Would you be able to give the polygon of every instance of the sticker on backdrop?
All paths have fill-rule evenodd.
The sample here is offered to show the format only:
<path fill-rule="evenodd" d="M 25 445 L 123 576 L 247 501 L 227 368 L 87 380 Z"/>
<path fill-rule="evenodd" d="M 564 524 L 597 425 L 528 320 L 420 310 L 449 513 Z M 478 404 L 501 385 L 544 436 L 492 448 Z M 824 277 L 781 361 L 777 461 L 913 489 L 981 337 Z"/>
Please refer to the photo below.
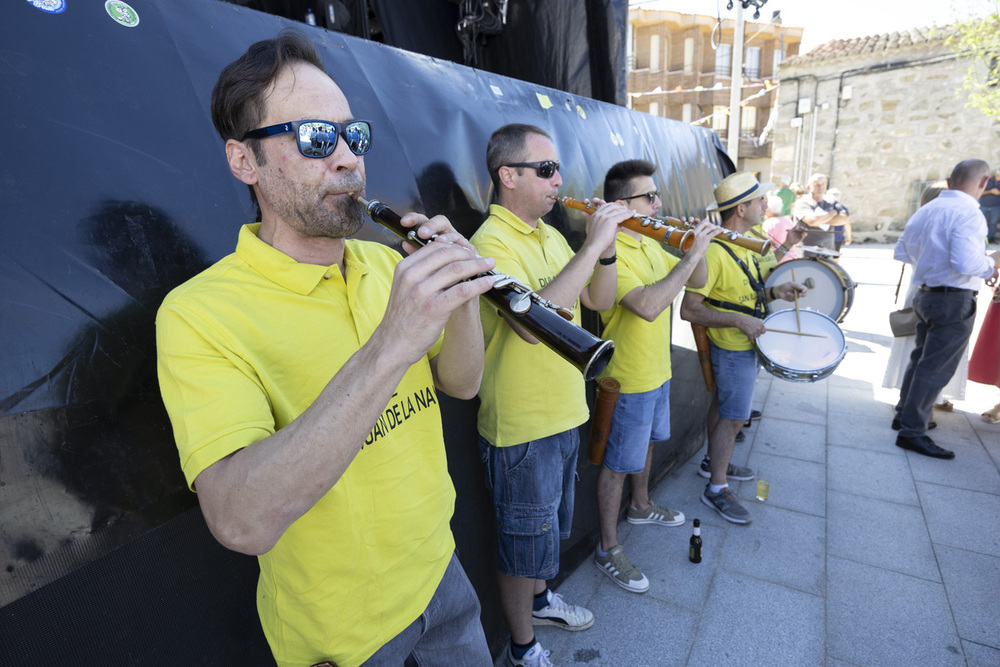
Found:
<path fill-rule="evenodd" d="M 36 8 L 46 12 L 55 14 L 64 12 L 66 8 L 66 0 L 28 0 L 29 4 L 31 4 Z"/>
<path fill-rule="evenodd" d="M 540 105 L 544 109 L 550 109 L 553 105 L 548 96 L 540 93 L 536 93 L 536 96 Z"/>
<path fill-rule="evenodd" d="M 580 105 L 576 105 L 576 110 L 578 114 L 581 118 L 582 119 L 586 120 L 587 116 L 585 111 Z"/>
<path fill-rule="evenodd" d="M 121 25 L 128 27 L 134 27 L 138 25 L 140 20 L 136 11 L 128 4 L 119 0 L 107 0 L 105 3 L 105 8 L 110 17 Z"/>

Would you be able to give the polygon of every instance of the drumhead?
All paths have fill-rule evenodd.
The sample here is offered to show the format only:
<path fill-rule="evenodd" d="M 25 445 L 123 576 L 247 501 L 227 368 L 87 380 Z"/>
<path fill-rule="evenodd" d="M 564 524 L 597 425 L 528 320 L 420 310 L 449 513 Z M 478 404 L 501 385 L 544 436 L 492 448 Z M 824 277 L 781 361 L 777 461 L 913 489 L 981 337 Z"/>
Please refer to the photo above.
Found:
<path fill-rule="evenodd" d="M 778 369 L 797 374 L 825 374 L 831 371 L 839 364 L 846 352 L 846 340 L 842 331 L 835 321 L 823 313 L 800 309 L 801 331 L 812 336 L 802 336 L 791 333 L 766 332 L 755 340 L 755 344 L 766 365 L 770 364 Z M 792 332 L 799 331 L 795 310 L 782 310 L 765 317 L 764 324 L 766 328 Z"/>
<path fill-rule="evenodd" d="M 792 259 L 778 264 L 765 281 L 766 289 L 791 281 L 793 273 L 796 282 L 812 286 L 805 295 L 799 298 L 799 307 L 811 309 L 827 315 L 837 321 L 842 320 L 853 301 L 853 284 L 845 271 L 836 263 L 819 258 Z M 770 309 L 774 312 L 795 308 L 795 302 L 776 299 L 769 302 Z"/>

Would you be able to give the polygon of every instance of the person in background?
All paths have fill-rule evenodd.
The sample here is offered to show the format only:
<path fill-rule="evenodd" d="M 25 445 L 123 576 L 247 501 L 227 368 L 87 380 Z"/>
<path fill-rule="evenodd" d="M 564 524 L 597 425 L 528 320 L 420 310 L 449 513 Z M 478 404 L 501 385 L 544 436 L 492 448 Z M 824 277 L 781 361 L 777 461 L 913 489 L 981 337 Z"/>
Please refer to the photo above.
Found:
<path fill-rule="evenodd" d="M 998 183 L 998 177 L 1000 177 L 1000 169 L 995 169 L 989 179 L 983 194 L 980 198 L 979 202 L 980 208 L 984 215 L 987 225 L 987 243 L 992 243 L 997 242 L 998 238 L 997 233 L 997 226 L 1000 219 L 1000 183 Z"/>
<path fill-rule="evenodd" d="M 981 326 L 970 361 L 969 372 L 969 379 L 977 383 L 990 384 L 1000 388 L 1000 285 L 994 287 L 992 299 Z M 1000 423 L 1000 402 L 992 408 L 983 412 L 981 417 L 984 422 L 995 424 Z"/>
<path fill-rule="evenodd" d="M 828 183 L 826 175 L 818 173 L 811 176 L 807 184 L 808 193 L 797 200 L 793 208 L 792 215 L 793 219 L 812 229 L 803 242 L 809 245 L 825 247 L 839 252 L 841 245 L 851 243 L 850 220 L 845 208 L 837 202 L 825 198 Z M 835 241 L 838 236 L 838 226 L 841 240 L 840 245 Z"/>
<path fill-rule="evenodd" d="M 782 200 L 782 205 L 779 216 L 790 216 L 794 204 L 798 194 L 789 186 L 790 180 L 790 176 L 782 176 L 777 179 L 777 189 L 773 194 Z"/>
<path fill-rule="evenodd" d="M 916 345 L 914 335 L 894 337 L 891 347 L 882 386 L 891 389 L 901 389 L 909 359 Z M 968 345 L 963 350 L 961 358 L 955 372 L 935 400 L 934 408 L 943 411 L 952 411 L 954 406 L 950 399 L 964 400 L 969 366 Z M 920 206 L 924 206 L 935 198 L 943 191 L 947 189 L 947 181 L 942 180 L 929 185 L 921 195 Z M 912 279 L 913 266 L 905 263 L 899 279 L 902 286 L 903 276 L 908 266 L 911 277 L 904 298 L 902 308 L 911 308 L 913 299 L 919 287 Z M 936 428 L 938 422 L 931 420 L 928 424 L 928 429 Z"/>
<path fill-rule="evenodd" d="M 892 427 L 899 432 L 896 441 L 898 447 L 931 457 L 946 459 L 954 458 L 954 452 L 940 447 L 927 435 L 934 399 L 955 372 L 963 349 L 967 346 L 975 320 L 976 294 L 984 279 L 994 279 L 1000 266 L 1000 250 L 988 256 L 984 254 L 986 223 L 977 203 L 990 177 L 989 165 L 981 159 L 968 159 L 956 164 L 948 180 L 948 189 L 916 212 L 906 225 L 895 249 L 894 258 L 914 265 L 914 281 L 919 287 L 913 299 L 913 309 L 917 316 L 916 344 L 905 373 Z"/>

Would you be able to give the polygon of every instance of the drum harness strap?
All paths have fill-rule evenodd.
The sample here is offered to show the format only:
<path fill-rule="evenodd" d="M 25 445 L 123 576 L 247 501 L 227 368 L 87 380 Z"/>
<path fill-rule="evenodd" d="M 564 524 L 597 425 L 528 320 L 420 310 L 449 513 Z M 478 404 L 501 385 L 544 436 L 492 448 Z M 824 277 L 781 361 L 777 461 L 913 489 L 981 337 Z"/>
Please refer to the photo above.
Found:
<path fill-rule="evenodd" d="M 756 278 L 745 262 L 738 257 L 726 244 L 714 239 L 712 242 L 721 246 L 741 268 L 746 275 L 750 285 L 757 297 L 753 310 L 740 304 L 710 298 L 706 297 L 703 301 L 715 307 L 734 311 L 760 319 L 764 319 L 769 313 L 768 303 L 765 292 L 764 281 L 760 274 L 759 265 L 755 261 Z"/>

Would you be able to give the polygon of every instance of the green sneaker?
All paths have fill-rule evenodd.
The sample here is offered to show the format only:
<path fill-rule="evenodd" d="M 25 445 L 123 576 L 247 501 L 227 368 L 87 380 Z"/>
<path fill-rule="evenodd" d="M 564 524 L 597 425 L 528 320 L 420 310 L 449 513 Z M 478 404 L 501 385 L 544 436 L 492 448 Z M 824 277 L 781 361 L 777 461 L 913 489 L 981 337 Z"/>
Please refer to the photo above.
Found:
<path fill-rule="evenodd" d="M 607 557 L 602 558 L 597 550 L 595 550 L 595 563 L 598 568 L 607 575 L 621 587 L 631 592 L 642 593 L 649 589 L 649 581 L 631 562 L 624 553 L 622 545 L 617 545 L 609 551 Z"/>
<path fill-rule="evenodd" d="M 685 517 L 683 513 L 659 506 L 652 502 L 646 510 L 639 511 L 629 506 L 626 513 L 626 518 L 629 523 L 636 524 L 654 524 L 666 526 L 676 526 L 683 525 L 685 521 Z"/>

